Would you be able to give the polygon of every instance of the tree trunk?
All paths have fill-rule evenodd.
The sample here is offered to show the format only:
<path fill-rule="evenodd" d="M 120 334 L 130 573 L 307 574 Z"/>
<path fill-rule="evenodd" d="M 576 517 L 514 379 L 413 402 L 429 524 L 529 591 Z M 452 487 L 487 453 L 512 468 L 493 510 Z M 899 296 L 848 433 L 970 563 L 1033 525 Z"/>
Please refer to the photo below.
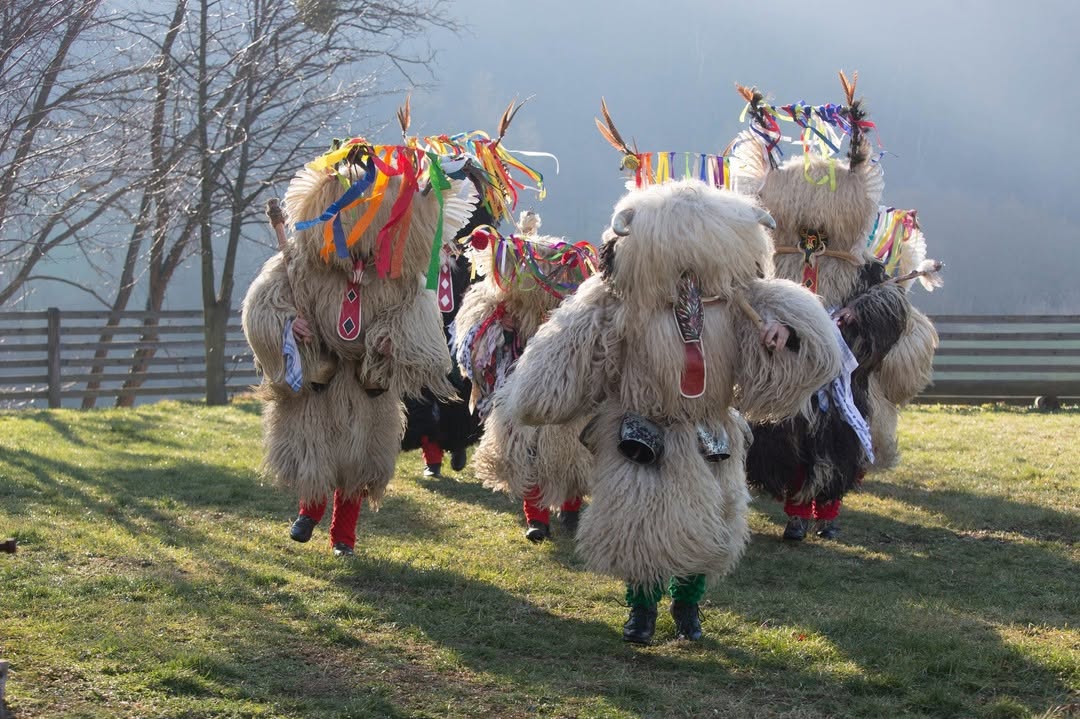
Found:
<path fill-rule="evenodd" d="M 226 333 L 231 309 L 230 304 L 227 300 L 215 304 L 204 309 L 204 326 L 206 369 L 206 403 L 211 406 L 228 404 L 228 397 L 226 387 Z"/>

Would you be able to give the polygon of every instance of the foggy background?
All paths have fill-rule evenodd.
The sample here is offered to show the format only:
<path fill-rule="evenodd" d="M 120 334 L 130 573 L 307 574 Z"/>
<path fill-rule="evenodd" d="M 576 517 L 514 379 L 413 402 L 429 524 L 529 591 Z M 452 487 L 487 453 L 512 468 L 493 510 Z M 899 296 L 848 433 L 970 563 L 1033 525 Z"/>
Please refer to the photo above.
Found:
<path fill-rule="evenodd" d="M 452 5 L 465 33 L 433 32 L 426 41 L 439 55 L 433 73 L 412 78 L 432 87 L 412 92 L 413 135 L 484 129 L 492 133 L 508 101 L 536 95 L 514 121 L 505 143 L 508 148 L 552 152 L 561 163 L 559 175 L 549 158 L 526 159 L 545 176 L 549 196 L 542 202 L 527 193 L 517 208 L 539 210 L 547 233 L 596 242 L 625 186 L 618 153 L 603 140 L 592 123 L 604 95 L 621 132 L 646 151 L 719 152 L 744 126 L 738 121 L 743 104 L 733 84 L 758 85 L 777 105 L 802 100 L 815 104 L 843 101 L 837 70 L 859 71 L 858 87 L 888 155 L 884 160 L 887 205 L 918 209 L 930 256 L 945 261 L 945 287 L 930 294 L 916 286 L 912 300 L 930 313 L 1080 313 L 1080 290 L 1072 277 L 1080 262 L 1075 194 L 1080 184 L 1068 129 L 1080 111 L 1075 75 L 1080 66 L 1080 6 L 1066 1 L 1006 2 L 813 3 L 781 2 L 759 5 L 701 0 L 661 3 L 645 0 L 606 2 L 461 0 Z M 377 102 L 354 114 L 350 108 L 327 108 L 340 114 L 340 136 L 369 131 L 373 141 L 394 142 L 399 137 L 393 112 L 401 98 Z M 233 305 L 237 307 L 259 267 L 275 250 L 269 228 L 251 227 L 241 253 Z M 171 286 L 167 309 L 200 308 L 197 258 L 191 258 Z M 39 286 L 20 308 L 86 307 L 86 297 L 56 284 Z M 69 259 L 69 271 L 78 274 L 78 259 Z M 311 147 L 311 158 L 325 150 L 322 144 Z"/>

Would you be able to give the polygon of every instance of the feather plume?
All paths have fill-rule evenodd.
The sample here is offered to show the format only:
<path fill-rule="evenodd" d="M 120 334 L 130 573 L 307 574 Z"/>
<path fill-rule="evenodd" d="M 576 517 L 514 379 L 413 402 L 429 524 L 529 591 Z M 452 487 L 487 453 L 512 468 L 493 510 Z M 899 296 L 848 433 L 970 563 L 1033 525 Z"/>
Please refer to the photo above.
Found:
<path fill-rule="evenodd" d="M 617 129 L 606 105 L 606 100 L 601 98 L 601 111 L 604 118 L 604 124 L 598 118 L 594 118 L 595 123 L 602 136 L 616 149 L 623 153 L 624 157 L 620 165 L 621 169 L 637 170 L 640 165 L 640 161 L 636 146 L 629 147 Z"/>
<path fill-rule="evenodd" d="M 752 108 L 757 109 L 757 105 L 762 101 L 763 95 L 755 87 L 747 87 L 736 82 L 735 85 L 738 92 Z"/>
<path fill-rule="evenodd" d="M 531 96 L 517 104 L 516 99 L 512 100 L 504 111 L 498 125 L 498 136 L 496 142 L 501 141 L 517 113 L 525 104 L 531 100 L 533 96 Z"/>
<path fill-rule="evenodd" d="M 617 137 L 613 135 L 609 129 L 605 127 L 598 118 L 594 118 L 595 123 L 597 128 L 604 138 L 616 149 L 625 152 L 624 147 Z"/>
<path fill-rule="evenodd" d="M 934 288 L 942 287 L 944 283 L 941 272 L 944 266 L 942 262 L 932 259 L 926 259 L 918 266 L 919 280 L 920 284 L 928 291 L 932 292 Z"/>
<path fill-rule="evenodd" d="M 410 97 L 407 95 L 403 106 L 397 109 L 397 116 L 402 132 L 403 139 L 406 135 L 411 122 Z"/>
<path fill-rule="evenodd" d="M 598 118 L 594 118 L 597 126 L 601 133 L 610 144 L 617 149 L 626 154 L 637 154 L 631 150 L 617 129 L 608 109 L 606 104 L 606 100 L 602 97 L 601 102 L 601 112 L 603 116 L 606 127 L 601 122 Z"/>
<path fill-rule="evenodd" d="M 863 132 L 862 123 L 867 115 L 860 100 L 855 100 L 855 94 L 858 77 L 858 71 L 854 71 L 850 82 L 844 72 L 840 69 L 839 76 L 847 104 L 843 112 L 846 116 L 850 126 L 849 167 L 853 169 L 867 160 L 870 154 L 868 143 Z"/>
<path fill-rule="evenodd" d="M 853 72 L 852 80 L 849 82 L 842 68 L 839 72 L 839 76 L 845 95 L 847 103 L 849 106 L 855 103 L 854 95 L 858 78 L 858 72 L 857 70 Z"/>

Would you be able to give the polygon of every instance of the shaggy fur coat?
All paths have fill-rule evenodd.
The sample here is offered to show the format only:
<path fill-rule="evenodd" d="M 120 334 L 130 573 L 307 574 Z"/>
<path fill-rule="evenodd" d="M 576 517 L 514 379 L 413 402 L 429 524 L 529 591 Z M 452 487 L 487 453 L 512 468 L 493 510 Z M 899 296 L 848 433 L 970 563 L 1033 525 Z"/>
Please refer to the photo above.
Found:
<path fill-rule="evenodd" d="M 690 179 L 632 191 L 616 204 L 616 219 L 632 214 L 627 235 L 607 231 L 602 252 L 603 272 L 589 279 L 553 313 L 527 347 L 507 388 L 503 408 L 514 421 L 531 425 L 562 424 L 593 417 L 585 436 L 594 458 L 590 505 L 582 514 L 576 543 L 589 568 L 642 586 L 677 576 L 724 574 L 736 564 L 748 540 L 748 501 L 744 463 L 750 439 L 733 407 L 737 404 L 750 420 L 777 420 L 809 409 L 811 392 L 839 372 L 839 357 L 828 316 L 814 296 L 792 282 L 760 278 L 771 271 L 772 246 L 759 221 L 763 213 L 749 200 Z M 701 347 L 708 368 L 704 395 L 690 399 L 679 391 L 685 363 L 683 343 L 673 316 L 680 278 L 687 272 L 695 274 L 705 298 Z M 655 464 L 639 464 L 625 457 L 618 448 L 620 425 L 627 412 L 641 415 L 663 428 L 665 449 Z M 779 320 L 793 332 L 787 347 L 769 351 L 760 341 L 759 328 L 746 305 L 763 318 Z M 730 458 L 709 463 L 701 452 L 698 433 L 703 428 L 730 438 Z"/>
<path fill-rule="evenodd" d="M 899 458 L 896 433 L 900 408 L 909 402 L 931 382 L 933 373 L 933 358 L 939 342 L 937 332 L 929 318 L 914 306 L 910 306 L 905 330 L 897 342 L 884 357 L 878 370 L 869 377 L 868 401 L 871 418 L 870 422 L 875 458 L 872 470 L 883 470 L 895 467 Z"/>
<path fill-rule="evenodd" d="M 455 393 L 447 378 L 451 363 L 434 294 L 423 287 L 440 208 L 435 192 L 414 195 L 400 278 L 377 278 L 373 266 L 377 232 L 386 222 L 400 186 L 400 177 L 389 180 L 378 214 L 346 258 L 319 256 L 323 243 L 322 226 L 295 232 L 286 250 L 267 261 L 249 289 L 242 306 L 243 329 L 263 376 L 259 392 L 265 403 L 263 421 L 266 473 L 310 503 L 322 501 L 339 488 L 350 496 L 366 496 L 376 509 L 391 477 L 403 430 L 404 416 L 401 397 L 419 397 L 425 388 L 438 397 L 451 398 Z M 343 191 L 337 177 L 305 167 L 293 180 L 285 196 L 286 211 L 293 222 L 318 217 Z M 302 359 L 303 387 L 296 393 L 284 382 L 283 335 L 286 322 L 299 315 L 308 321 L 314 336 L 310 343 L 297 343 Z M 353 341 L 344 340 L 336 332 L 343 295 L 357 259 L 369 264 L 361 281 L 361 334 Z M 444 236 L 453 236 L 462 228 L 477 198 L 471 183 L 454 182 L 446 194 Z M 344 211 L 342 219 L 346 235 L 365 209 Z M 343 170 L 356 180 L 362 172 L 351 164 Z"/>

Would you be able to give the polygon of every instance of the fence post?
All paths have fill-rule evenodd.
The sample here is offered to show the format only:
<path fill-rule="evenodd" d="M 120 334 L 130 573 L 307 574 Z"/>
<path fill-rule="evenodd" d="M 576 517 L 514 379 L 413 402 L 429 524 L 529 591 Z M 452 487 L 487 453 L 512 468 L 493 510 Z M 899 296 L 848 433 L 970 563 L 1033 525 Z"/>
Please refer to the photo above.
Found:
<path fill-rule="evenodd" d="M 47 311 L 47 365 L 48 387 L 48 407 L 53 408 L 61 408 L 60 356 L 60 309 L 51 306 Z"/>

